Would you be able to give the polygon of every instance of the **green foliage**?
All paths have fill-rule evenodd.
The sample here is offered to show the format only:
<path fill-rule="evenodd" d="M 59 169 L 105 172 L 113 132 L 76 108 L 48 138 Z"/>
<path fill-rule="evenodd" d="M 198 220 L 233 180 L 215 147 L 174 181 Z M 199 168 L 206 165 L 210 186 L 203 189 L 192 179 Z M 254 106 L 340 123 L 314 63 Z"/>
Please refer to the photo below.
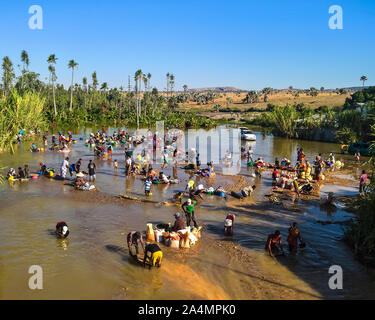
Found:
<path fill-rule="evenodd" d="M 298 114 L 295 108 L 289 105 L 283 107 L 277 106 L 275 107 L 272 112 L 263 114 L 261 115 L 263 122 L 268 126 L 272 128 L 272 132 L 276 135 L 291 138 L 296 136 L 296 130 L 297 124 L 296 120 L 298 119 Z"/>
<path fill-rule="evenodd" d="M 0 100 L 0 150 L 13 150 L 13 145 L 16 141 L 16 136 L 22 128 L 26 133 L 37 128 L 41 128 L 45 127 L 45 122 L 43 116 L 43 111 L 45 103 L 45 99 L 41 98 L 39 94 L 34 92 L 28 92 L 21 95 L 15 90 L 13 89 L 7 97 Z"/>
<path fill-rule="evenodd" d="M 338 143 L 345 144 L 349 144 L 356 142 L 358 138 L 357 139 L 357 135 L 355 131 L 348 127 L 340 129 L 336 132 L 336 139 Z"/>
<path fill-rule="evenodd" d="M 360 90 L 354 93 L 351 97 L 346 99 L 344 106 L 344 109 L 350 109 L 352 110 L 358 108 L 358 103 L 367 103 L 371 102 L 375 103 L 375 86 L 367 88 Z"/>
<path fill-rule="evenodd" d="M 356 217 L 345 231 L 344 238 L 349 245 L 351 245 L 357 255 L 362 258 L 371 256 L 371 263 L 375 266 L 375 217 L 374 213 L 375 203 L 375 179 L 374 175 L 375 167 L 375 159 L 371 158 L 369 162 L 371 169 L 371 174 L 369 174 L 370 182 L 364 195 L 356 199 L 351 205 L 352 208 L 356 215 Z M 374 136 L 375 132 L 375 125 L 373 125 L 371 129 L 371 135 Z M 375 148 L 375 143 L 373 142 L 370 148 Z"/>

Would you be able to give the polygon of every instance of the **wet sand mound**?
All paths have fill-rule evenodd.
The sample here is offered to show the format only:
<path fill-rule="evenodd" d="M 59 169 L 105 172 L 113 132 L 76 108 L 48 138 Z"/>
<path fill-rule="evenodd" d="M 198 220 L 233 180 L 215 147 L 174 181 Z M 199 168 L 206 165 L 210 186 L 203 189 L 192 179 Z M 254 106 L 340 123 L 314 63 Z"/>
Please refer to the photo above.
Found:
<path fill-rule="evenodd" d="M 169 260 L 164 262 L 163 267 L 163 276 L 167 277 L 166 281 L 172 281 L 174 285 L 178 286 L 181 290 L 186 291 L 193 295 L 193 296 L 197 296 L 201 299 L 216 300 L 229 300 L 230 298 L 224 291 L 223 289 L 205 279 L 188 266 L 184 264 L 175 262 Z"/>

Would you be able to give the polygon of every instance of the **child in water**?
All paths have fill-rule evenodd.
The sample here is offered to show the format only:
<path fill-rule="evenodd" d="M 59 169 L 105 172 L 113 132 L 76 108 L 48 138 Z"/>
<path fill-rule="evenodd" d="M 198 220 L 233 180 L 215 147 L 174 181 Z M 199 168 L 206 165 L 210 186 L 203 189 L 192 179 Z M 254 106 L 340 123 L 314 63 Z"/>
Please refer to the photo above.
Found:
<path fill-rule="evenodd" d="M 152 179 L 149 177 L 148 177 L 145 182 L 145 195 L 147 196 L 151 195 L 151 193 Z"/>

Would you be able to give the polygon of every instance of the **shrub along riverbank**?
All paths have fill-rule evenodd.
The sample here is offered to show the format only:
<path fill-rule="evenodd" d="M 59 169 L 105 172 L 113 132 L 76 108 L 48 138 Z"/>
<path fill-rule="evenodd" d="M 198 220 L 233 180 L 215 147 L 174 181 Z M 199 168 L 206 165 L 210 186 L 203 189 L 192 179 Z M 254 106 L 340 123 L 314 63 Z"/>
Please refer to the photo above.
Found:
<path fill-rule="evenodd" d="M 41 98 L 39 94 L 34 92 L 28 92 L 21 95 L 15 90 L 12 90 L 8 96 L 0 98 L 0 151 L 12 150 L 17 136 L 21 130 L 24 130 L 26 137 L 31 130 L 35 131 L 36 128 L 42 129 L 47 127 L 43 112 L 45 104 L 45 99 Z"/>
<path fill-rule="evenodd" d="M 323 106 L 315 110 L 302 104 L 279 106 L 269 106 L 269 111 L 261 114 L 249 123 L 254 125 L 258 125 L 270 130 L 275 135 L 290 138 L 313 140 L 318 140 L 331 141 L 323 135 L 331 136 L 333 142 L 349 144 L 356 141 L 366 142 L 371 141 L 371 132 L 370 128 L 375 124 L 375 87 L 370 87 L 352 95 L 352 99 L 348 100 L 342 108 L 329 109 L 328 107 Z"/>
<path fill-rule="evenodd" d="M 375 204 L 375 182 L 374 178 L 375 166 L 375 159 L 371 157 L 370 161 L 371 167 L 371 171 L 369 174 L 370 182 L 364 195 L 354 200 L 350 206 L 356 217 L 346 230 L 344 235 L 344 239 L 353 249 L 355 253 L 363 263 L 368 264 L 375 268 L 375 216 L 374 212 Z M 370 147 L 375 148 L 374 142 Z M 375 132 L 375 127 L 373 127 L 371 131 Z"/>
<path fill-rule="evenodd" d="M 27 138 L 30 131 L 44 130 L 51 128 L 90 126 L 114 126 L 118 127 L 122 126 L 137 127 L 137 116 L 136 111 L 132 106 L 133 100 L 130 94 L 123 95 L 115 90 L 107 96 L 97 95 L 93 95 L 97 102 L 89 106 L 80 105 L 71 112 L 69 110 L 63 109 L 57 117 L 54 117 L 53 111 L 48 105 L 46 97 L 39 93 L 33 90 L 20 93 L 14 88 L 7 96 L 0 97 L 0 151 L 12 150 L 14 145 L 17 141 L 17 136 L 22 129 L 25 133 L 22 138 Z M 151 127 L 155 125 L 156 121 L 164 121 L 165 126 L 181 128 L 209 128 L 214 126 L 216 122 L 206 117 L 200 116 L 195 112 L 187 111 L 177 111 L 175 105 L 170 103 L 155 91 L 151 93 L 145 93 L 141 101 L 143 105 L 143 110 L 138 119 L 139 126 L 144 127 Z M 61 91 L 59 97 L 63 97 L 66 92 Z M 120 100 L 124 100 L 123 105 Z M 128 102 L 124 101 L 128 98 Z"/>

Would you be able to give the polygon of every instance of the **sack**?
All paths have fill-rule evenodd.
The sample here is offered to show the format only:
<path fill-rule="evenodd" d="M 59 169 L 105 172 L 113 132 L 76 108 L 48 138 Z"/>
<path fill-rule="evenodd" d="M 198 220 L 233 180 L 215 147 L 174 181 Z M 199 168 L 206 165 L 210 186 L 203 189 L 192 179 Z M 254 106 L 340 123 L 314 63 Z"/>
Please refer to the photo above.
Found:
<path fill-rule="evenodd" d="M 151 224 L 147 224 L 146 235 L 146 239 L 149 241 L 155 241 L 155 236 L 153 228 L 153 225 Z"/>
<path fill-rule="evenodd" d="M 195 236 L 197 239 L 201 238 L 201 231 L 202 227 L 200 225 L 200 228 L 199 226 L 197 230 L 196 228 L 192 230 L 191 234 Z"/>
<path fill-rule="evenodd" d="M 154 233 L 154 237 L 156 242 L 162 242 L 163 240 L 163 235 L 161 231 L 157 230 L 155 230 Z"/>
<path fill-rule="evenodd" d="M 185 232 L 184 234 L 183 232 L 180 242 L 180 247 L 183 248 L 190 248 L 189 232 Z"/>
<path fill-rule="evenodd" d="M 175 240 L 169 239 L 168 244 L 169 247 L 174 248 L 179 248 L 180 246 L 180 242 L 179 240 Z"/>
<path fill-rule="evenodd" d="M 173 232 L 169 234 L 169 239 L 177 241 L 181 240 L 180 239 L 180 237 L 178 233 Z"/>
<path fill-rule="evenodd" d="M 197 236 L 193 233 L 190 233 L 188 237 L 190 244 L 190 246 L 195 244 L 198 240 Z"/>

